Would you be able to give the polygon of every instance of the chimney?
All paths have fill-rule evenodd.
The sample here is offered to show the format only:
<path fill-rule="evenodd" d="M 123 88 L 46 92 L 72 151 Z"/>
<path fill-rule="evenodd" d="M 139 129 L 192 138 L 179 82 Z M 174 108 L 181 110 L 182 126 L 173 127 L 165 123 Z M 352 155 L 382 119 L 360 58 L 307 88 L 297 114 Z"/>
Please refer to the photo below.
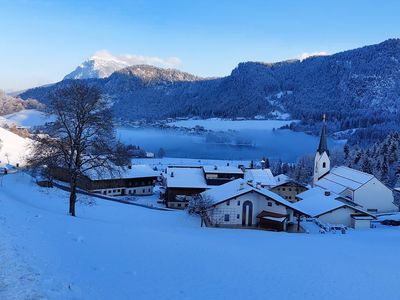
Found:
<path fill-rule="evenodd" d="M 324 192 L 325 196 L 330 196 L 331 194 L 331 192 L 330 191 L 326 191 Z"/>

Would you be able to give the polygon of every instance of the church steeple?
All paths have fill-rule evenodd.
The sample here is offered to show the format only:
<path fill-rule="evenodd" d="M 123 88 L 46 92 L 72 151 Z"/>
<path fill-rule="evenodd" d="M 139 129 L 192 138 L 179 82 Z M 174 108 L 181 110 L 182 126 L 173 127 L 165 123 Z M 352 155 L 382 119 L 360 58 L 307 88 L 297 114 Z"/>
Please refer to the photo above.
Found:
<path fill-rule="evenodd" d="M 322 155 L 325 151 L 329 156 L 329 151 L 327 146 L 326 129 L 326 116 L 327 115 L 323 114 L 323 124 L 321 132 L 320 140 L 319 145 L 317 150 L 320 155 Z"/>
<path fill-rule="evenodd" d="M 326 117 L 324 113 L 323 118 L 323 122 L 320 139 L 319 145 L 317 151 L 315 155 L 314 164 L 314 175 L 313 182 L 315 186 L 316 182 L 320 179 L 330 171 L 330 166 L 329 151 L 327 146 L 326 127 Z"/>

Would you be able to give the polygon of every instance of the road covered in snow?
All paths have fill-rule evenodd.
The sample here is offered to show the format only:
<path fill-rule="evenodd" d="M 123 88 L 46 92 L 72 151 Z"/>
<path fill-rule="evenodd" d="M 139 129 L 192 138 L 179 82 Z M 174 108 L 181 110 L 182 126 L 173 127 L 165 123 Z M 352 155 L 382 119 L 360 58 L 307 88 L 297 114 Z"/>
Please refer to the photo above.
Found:
<path fill-rule="evenodd" d="M 229 299 L 397 299 L 400 274 L 400 262 L 398 258 L 400 247 L 400 229 L 396 227 L 383 227 L 362 231 L 351 231 L 347 234 L 305 234 L 277 233 L 265 231 L 201 228 L 199 220 L 181 211 L 159 211 L 97 199 L 95 205 L 88 205 L 88 197 L 80 196 L 83 201 L 77 208 L 77 218 L 67 216 L 68 194 L 61 190 L 40 188 L 25 174 L 11 174 L 5 176 L 0 191 L 0 299 Z"/>

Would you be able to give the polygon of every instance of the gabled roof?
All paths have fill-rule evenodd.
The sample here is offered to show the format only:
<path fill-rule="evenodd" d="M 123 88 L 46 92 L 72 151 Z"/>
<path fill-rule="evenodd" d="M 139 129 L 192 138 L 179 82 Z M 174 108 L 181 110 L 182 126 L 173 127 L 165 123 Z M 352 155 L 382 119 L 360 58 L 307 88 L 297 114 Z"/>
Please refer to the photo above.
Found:
<path fill-rule="evenodd" d="M 280 174 L 274 177 L 274 178 L 276 181 L 276 185 L 272 187 L 278 187 L 282 185 L 289 184 L 289 183 L 294 185 L 297 186 L 301 186 L 305 188 L 308 188 L 307 185 L 301 183 L 292 179 L 288 176 L 284 174 Z"/>
<path fill-rule="evenodd" d="M 370 174 L 366 173 L 344 166 L 334 168 L 328 173 L 315 183 L 316 185 L 321 187 L 332 191 L 338 194 L 342 193 L 345 189 L 356 190 L 374 178 L 374 176 Z"/>
<path fill-rule="evenodd" d="M 284 199 L 280 196 L 264 188 L 256 188 L 249 184 L 246 180 L 242 179 L 237 179 L 221 185 L 214 187 L 202 193 L 202 196 L 209 197 L 214 205 L 218 204 L 250 192 L 255 192 L 271 199 L 285 206 L 293 209 L 302 213 L 302 211 L 294 207 L 292 203 Z"/>
<path fill-rule="evenodd" d="M 192 188 L 205 189 L 211 187 L 207 185 L 202 168 L 200 167 L 168 167 L 165 174 L 162 175 L 166 178 L 166 182 L 167 188 Z"/>
<path fill-rule="evenodd" d="M 242 174 L 244 173 L 243 170 L 237 167 L 227 166 L 215 166 L 207 165 L 202 167 L 205 173 L 209 173 L 216 174 L 216 173 L 221 174 Z"/>
<path fill-rule="evenodd" d="M 324 189 L 320 187 L 315 187 L 297 195 L 297 197 L 301 200 L 293 204 L 297 209 L 304 212 L 313 217 L 316 217 L 343 207 L 349 207 L 365 215 L 371 215 L 363 210 L 343 202 L 337 199 L 341 198 L 338 194 Z"/>
<path fill-rule="evenodd" d="M 277 183 L 277 185 L 278 185 L 291 181 L 290 177 L 284 174 L 279 174 L 274 177 Z"/>
<path fill-rule="evenodd" d="M 253 181 L 253 185 L 258 183 L 262 185 L 273 186 L 277 184 L 276 180 L 272 173 L 270 169 L 247 169 L 245 173 L 245 179 Z"/>
<path fill-rule="evenodd" d="M 154 177 L 158 177 L 159 173 L 155 171 L 148 165 L 132 165 L 131 168 L 125 167 L 119 167 L 115 166 L 113 171 L 110 174 L 110 171 L 104 167 L 101 167 L 94 169 L 89 170 L 84 173 L 89 179 L 94 180 L 99 180 L 122 179 L 133 179 Z"/>

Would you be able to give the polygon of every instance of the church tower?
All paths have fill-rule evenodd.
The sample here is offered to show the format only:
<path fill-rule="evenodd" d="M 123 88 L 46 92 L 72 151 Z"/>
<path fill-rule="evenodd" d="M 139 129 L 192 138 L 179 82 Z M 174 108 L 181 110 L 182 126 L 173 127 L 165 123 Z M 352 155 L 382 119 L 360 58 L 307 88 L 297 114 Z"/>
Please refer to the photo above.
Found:
<path fill-rule="evenodd" d="M 317 151 L 315 155 L 314 163 L 314 167 L 313 184 L 315 185 L 316 182 L 326 174 L 330 171 L 330 166 L 329 151 L 327 146 L 326 127 L 326 117 L 324 113 L 323 118 L 323 126 L 321 132 L 320 140 L 319 145 Z"/>

